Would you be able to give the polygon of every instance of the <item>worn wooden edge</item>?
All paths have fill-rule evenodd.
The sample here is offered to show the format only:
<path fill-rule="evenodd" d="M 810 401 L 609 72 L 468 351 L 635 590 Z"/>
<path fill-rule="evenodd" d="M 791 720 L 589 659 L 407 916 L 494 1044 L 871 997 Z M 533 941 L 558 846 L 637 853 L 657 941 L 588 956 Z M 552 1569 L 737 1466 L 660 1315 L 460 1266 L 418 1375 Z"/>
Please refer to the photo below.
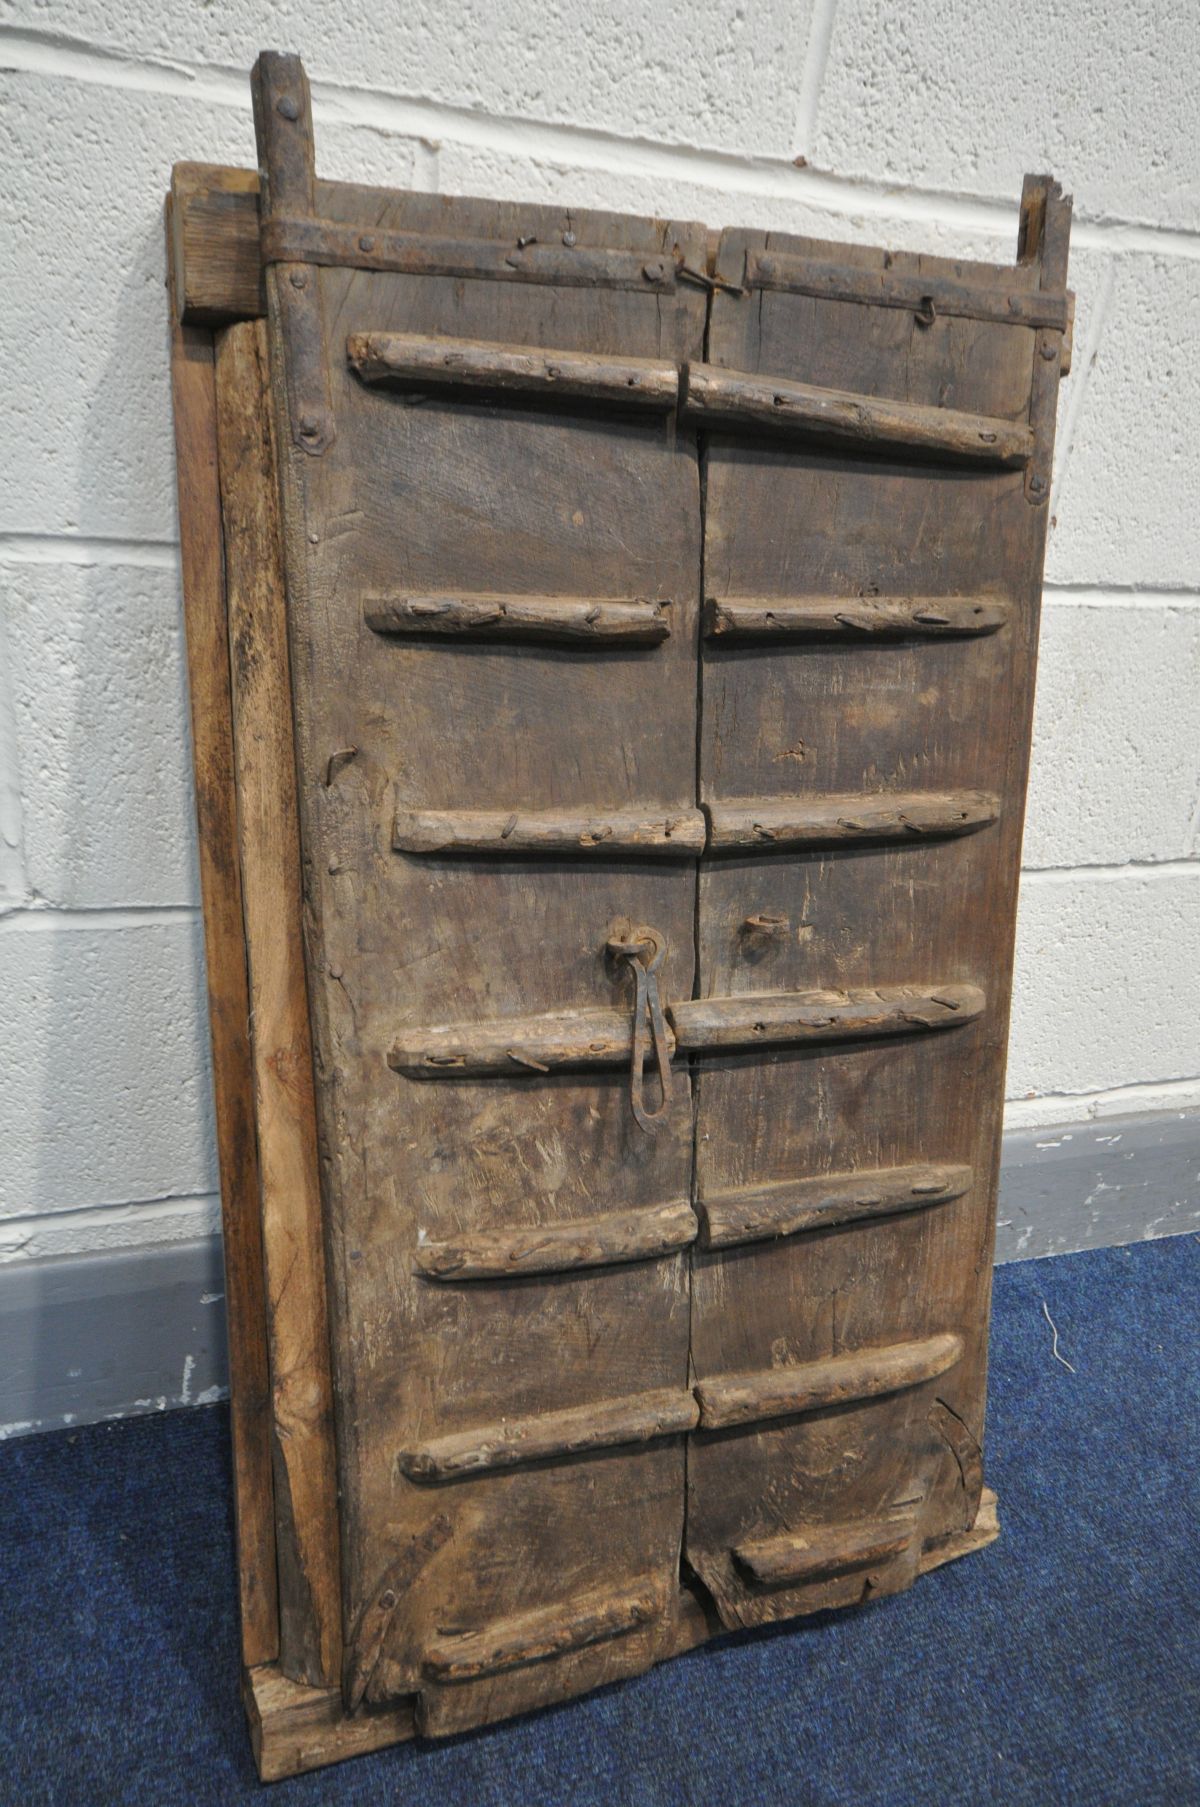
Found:
<path fill-rule="evenodd" d="M 430 387 L 462 388 L 546 398 L 556 395 L 660 413 L 675 409 L 680 378 L 677 365 L 662 360 L 461 339 L 444 336 L 379 331 L 351 333 L 345 351 L 352 369 L 365 384 L 420 389 Z"/>
<path fill-rule="evenodd" d="M 265 315 L 266 303 L 259 243 L 259 176 L 257 170 L 181 161 L 172 167 L 168 237 L 168 262 L 172 278 L 174 318 L 186 325 L 219 326 Z"/>
<path fill-rule="evenodd" d="M 729 1374 L 720 1374 L 699 1381 L 694 1388 L 700 1408 L 700 1430 L 705 1431 L 748 1425 L 908 1389 L 940 1376 L 961 1361 L 965 1345 L 959 1334 L 944 1331 L 925 1338 L 865 1348 L 809 1362 Z"/>
<path fill-rule="evenodd" d="M 682 366 L 680 406 L 682 415 L 700 427 L 720 431 L 824 438 L 853 447 L 893 448 L 990 466 L 1006 467 L 1025 464 L 1034 452 L 1035 438 L 1028 424 L 941 407 L 899 401 L 794 381 L 788 378 L 726 369 L 694 362 Z"/>
<path fill-rule="evenodd" d="M 618 1592 L 598 1590 L 544 1609 L 498 1619 L 476 1630 L 441 1635 L 426 1646 L 421 1662 L 426 1673 L 443 1684 L 470 1681 L 559 1656 L 632 1632 L 660 1615 L 664 1607 L 660 1590 L 650 1580 Z"/>
<path fill-rule="evenodd" d="M 257 1771 L 262 1782 L 278 1781 L 412 1739 L 415 1731 L 413 1702 L 409 1701 L 348 1714 L 339 1689 L 319 1689 L 289 1680 L 275 1664 L 246 1667 L 243 1673 L 243 1698 Z"/>
<path fill-rule="evenodd" d="M 522 1018 L 500 1018 L 489 1022 L 406 1028 L 386 1056 L 390 1068 L 410 1078 L 422 1080 L 482 1076 L 517 1078 L 560 1071 L 584 1071 L 628 1064 L 633 1051 L 633 1019 L 631 1009 L 599 1006 Z M 674 1054 L 674 1036 L 668 1031 L 668 1051 Z"/>
<path fill-rule="evenodd" d="M 791 597 L 707 596 L 704 605 L 703 632 L 713 640 L 833 638 L 853 642 L 883 638 L 916 640 L 981 636 L 999 631 L 1009 619 L 1010 607 L 1001 597 L 981 596 L 825 596 Z"/>
<path fill-rule="evenodd" d="M 951 1029 L 975 1020 L 987 1006 L 983 989 L 966 983 L 929 987 L 855 988 L 840 992 L 757 992 L 671 1003 L 667 1012 L 680 1052 L 740 1052 L 762 1047 Z"/>
<path fill-rule="evenodd" d="M 266 1317 L 272 1381 L 277 1556 L 280 1580 L 280 1667 L 290 1678 L 318 1686 L 332 1685 L 341 1673 L 341 1633 L 336 1466 L 312 1058 L 304 968 L 295 956 L 301 944 L 300 859 L 279 499 L 267 388 L 265 325 L 250 321 L 226 328 L 218 340 L 216 366 L 217 437 L 224 534 L 238 824 L 266 1282 Z"/>
<path fill-rule="evenodd" d="M 997 821 L 1001 802 L 995 794 L 973 791 L 827 795 L 818 793 L 799 797 L 722 798 L 704 805 L 710 824 L 709 847 L 712 852 L 763 851 L 946 839 L 969 835 Z"/>
<path fill-rule="evenodd" d="M 967 1165 L 929 1164 L 841 1173 L 725 1189 L 701 1197 L 695 1206 L 701 1225 L 701 1246 L 707 1249 L 723 1248 L 925 1209 L 960 1198 L 973 1186 L 973 1170 Z"/>
<path fill-rule="evenodd" d="M 413 636 L 598 645 L 637 646 L 658 644 L 670 635 L 671 601 L 593 597 L 439 593 L 369 597 L 364 601 L 364 620 L 371 630 L 383 636 Z"/>
<path fill-rule="evenodd" d="M 645 857 L 691 859 L 703 851 L 707 833 L 706 816 L 698 809 L 668 808 L 650 803 L 638 806 L 591 810 L 438 810 L 398 808 L 393 822 L 393 850 L 422 855 L 470 854 L 474 853 L 499 855 L 546 854 L 561 857 Z"/>
<path fill-rule="evenodd" d="M 907 1551 L 917 1533 L 914 1514 L 910 1511 L 875 1520 L 857 1521 L 745 1540 L 732 1549 L 732 1557 L 756 1582 L 769 1586 L 788 1585 L 826 1579 L 844 1572 L 888 1560 Z"/>
<path fill-rule="evenodd" d="M 418 1483 L 451 1480 L 530 1462 L 568 1456 L 595 1449 L 645 1443 L 696 1429 L 700 1410 L 691 1392 L 681 1388 L 664 1388 L 584 1405 L 506 1418 L 480 1426 L 407 1445 L 397 1452 L 396 1464 L 399 1473 Z"/>
<path fill-rule="evenodd" d="M 348 1712 L 338 1690 L 317 1690 L 287 1681 L 273 1664 L 244 1671 L 243 1696 L 258 1773 L 264 1782 L 280 1780 L 414 1739 L 415 1731 L 415 1700 L 407 1699 L 391 1705 Z M 666 1606 L 659 1661 L 687 1656 L 702 1661 L 707 1644 L 725 1635 L 725 1628 L 696 1592 L 684 1587 Z M 989 1546 L 1000 1534 L 997 1497 L 993 1490 L 984 1486 L 974 1526 L 924 1548 L 917 1561 L 918 1576 Z"/>
<path fill-rule="evenodd" d="M 653 1206 L 603 1214 L 556 1223 L 467 1232 L 454 1237 L 431 1240 L 419 1237 L 414 1263 L 415 1271 L 429 1280 L 450 1283 L 553 1273 L 661 1258 L 693 1243 L 697 1233 L 697 1218 L 688 1200 L 683 1199 Z"/>
<path fill-rule="evenodd" d="M 985 1548 L 999 1537 L 1001 1530 L 996 1492 L 985 1485 L 982 1490 L 978 1512 L 972 1527 L 927 1545 L 923 1550 L 918 1563 L 918 1572 L 923 1575 L 931 1572 L 948 1562 Z"/>
<path fill-rule="evenodd" d="M 171 326 L 170 355 L 176 453 L 183 604 L 220 1191 L 228 1348 L 233 1481 L 242 1654 L 247 1666 L 273 1662 L 280 1652 L 271 1446 L 271 1386 L 266 1326 L 266 1301 L 241 880 L 234 779 L 233 727 L 218 465 L 214 344 L 210 331 L 179 322 L 178 270 L 169 253 L 175 236 L 175 202 L 168 195 L 165 210 Z"/>

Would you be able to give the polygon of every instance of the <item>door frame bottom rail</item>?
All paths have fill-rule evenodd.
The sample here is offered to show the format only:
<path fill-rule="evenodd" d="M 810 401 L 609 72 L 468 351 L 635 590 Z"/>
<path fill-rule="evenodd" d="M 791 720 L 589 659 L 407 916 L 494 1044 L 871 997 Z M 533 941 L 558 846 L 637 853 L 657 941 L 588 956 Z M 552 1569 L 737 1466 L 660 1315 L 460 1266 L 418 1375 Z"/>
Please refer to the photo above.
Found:
<path fill-rule="evenodd" d="M 243 1670 L 243 1696 L 258 1773 L 263 1782 L 281 1780 L 417 1738 L 414 1701 L 409 1700 L 383 1707 L 361 1706 L 355 1713 L 347 1713 L 340 1690 L 314 1689 L 285 1679 L 275 1663 Z M 927 1547 L 917 1562 L 918 1576 L 989 1546 L 1000 1534 L 996 1492 L 985 1486 L 974 1526 Z M 676 1611 L 669 1615 L 673 1627 L 662 1661 L 696 1651 L 723 1631 L 708 1619 L 696 1597 L 681 1591 Z"/>

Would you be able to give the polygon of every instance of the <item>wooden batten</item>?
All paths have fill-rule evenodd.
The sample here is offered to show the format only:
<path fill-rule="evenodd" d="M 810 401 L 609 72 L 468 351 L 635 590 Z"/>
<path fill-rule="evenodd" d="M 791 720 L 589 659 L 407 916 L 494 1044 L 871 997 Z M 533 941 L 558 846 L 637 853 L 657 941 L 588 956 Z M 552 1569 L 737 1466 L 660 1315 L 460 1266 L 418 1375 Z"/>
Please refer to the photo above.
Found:
<path fill-rule="evenodd" d="M 301 942 L 301 882 L 282 546 L 273 436 L 270 429 L 265 328 L 258 322 L 229 327 L 218 342 L 216 367 L 219 468 L 225 527 L 224 543 L 238 818 L 266 1285 L 266 1321 L 271 1360 L 280 1622 L 280 1668 L 289 1678 L 322 1688 L 337 1681 L 342 1658 L 334 1432 L 312 1056 L 304 974 L 295 957 Z"/>
<path fill-rule="evenodd" d="M 727 997 L 683 1001 L 672 1005 L 668 1012 L 680 1052 L 742 1052 L 761 1047 L 890 1035 L 956 1027 L 979 1017 L 986 1005 L 984 991 L 970 984 L 951 984 L 932 988 L 900 987 L 830 991 L 751 993 Z"/>
<path fill-rule="evenodd" d="M 353 225 L 322 218 L 273 219 L 262 233 L 262 261 L 346 267 L 370 271 L 475 279 L 544 283 L 559 287 L 613 288 L 662 293 L 674 287 L 678 267 L 672 257 L 616 249 L 476 239 L 471 240 Z"/>
<path fill-rule="evenodd" d="M 711 823 L 710 848 L 715 851 L 815 848 L 864 843 L 912 842 L 967 835 L 997 820 L 1000 800 L 993 794 L 971 791 L 945 793 L 859 794 L 769 798 L 725 799 L 706 806 Z"/>
<path fill-rule="evenodd" d="M 951 1369 L 962 1357 L 964 1345 L 958 1334 L 943 1333 L 926 1338 L 861 1350 L 816 1361 L 715 1377 L 700 1382 L 695 1389 L 700 1405 L 700 1430 L 715 1430 L 764 1421 L 885 1395 L 928 1382 Z"/>
<path fill-rule="evenodd" d="M 814 297 L 912 312 L 928 326 L 939 315 L 1034 327 L 1066 328 L 1069 298 L 1064 291 L 1041 290 L 1009 284 L 966 284 L 944 276 L 914 275 L 775 252 L 751 252 L 746 256 L 745 288 L 777 290 Z"/>
<path fill-rule="evenodd" d="M 180 265 L 171 255 L 171 364 L 179 503 L 180 553 L 195 783 L 199 875 L 203 915 L 229 1350 L 231 1439 L 243 1663 L 249 1668 L 274 1663 L 280 1651 L 272 1463 L 271 1395 L 250 1020 L 234 769 L 228 628 L 222 552 L 214 346 L 210 332 L 180 323 Z M 167 205 L 168 251 L 179 241 L 178 207 L 173 195 Z"/>
<path fill-rule="evenodd" d="M 443 1635 L 428 1646 L 422 1659 L 425 1672 L 440 1683 L 468 1682 L 530 1663 L 545 1661 L 633 1631 L 662 1614 L 663 1603 L 649 1584 L 617 1594 L 595 1592 L 548 1608 L 498 1620 L 475 1631 Z"/>
<path fill-rule="evenodd" d="M 867 596 L 847 598 L 830 596 L 792 597 L 707 597 L 704 610 L 704 631 L 709 638 L 720 640 L 761 639 L 930 639 L 988 635 L 1004 627 L 1011 613 L 1007 602 L 992 596 Z"/>
<path fill-rule="evenodd" d="M 656 645 L 670 634 L 670 602 L 641 599 L 476 594 L 398 595 L 367 598 L 363 613 L 367 626 L 380 635 L 453 637 L 469 639 L 625 646 Z"/>
<path fill-rule="evenodd" d="M 564 1223 L 477 1231 L 454 1238 L 418 1241 L 414 1269 L 428 1279 L 446 1282 L 519 1277 L 658 1258 L 689 1246 L 697 1235 L 697 1219 L 688 1200 L 678 1200 L 640 1210 L 611 1213 Z"/>
<path fill-rule="evenodd" d="M 597 1007 L 593 1009 L 412 1030 L 390 1049 L 388 1065 L 411 1078 L 502 1076 L 512 1078 L 555 1071 L 600 1069 L 628 1064 L 632 1054 L 633 1037 L 632 1012 L 614 1007 Z"/>
<path fill-rule="evenodd" d="M 666 810 L 649 804 L 638 807 L 596 811 L 566 810 L 396 810 L 392 845 L 398 851 L 423 855 L 485 853 L 512 856 L 531 853 L 564 856 L 694 858 L 703 850 L 708 829 L 703 812 L 693 809 Z"/>
<path fill-rule="evenodd" d="M 830 1525 L 743 1542 L 733 1548 L 733 1557 L 756 1582 L 765 1585 L 788 1585 L 825 1580 L 845 1572 L 892 1560 L 907 1551 L 917 1533 L 915 1521 L 911 1513 L 865 1523 L 857 1522 Z"/>
<path fill-rule="evenodd" d="M 963 1165 L 898 1166 L 898 1167 L 776 1182 L 721 1191 L 697 1201 L 702 1247 L 721 1248 L 924 1209 L 964 1196 L 974 1181 L 971 1167 Z"/>
<path fill-rule="evenodd" d="M 477 1428 L 412 1444 L 399 1452 L 396 1465 L 401 1473 L 413 1481 L 453 1480 L 533 1461 L 566 1456 L 598 1448 L 641 1444 L 694 1430 L 700 1417 L 699 1408 L 691 1392 L 669 1387 L 579 1407 L 503 1419 Z"/>
<path fill-rule="evenodd" d="M 883 451 L 898 448 L 995 466 L 1021 465 L 1030 457 L 1035 442 L 1028 425 L 944 408 L 903 402 L 693 363 L 684 366 L 681 401 L 684 415 L 700 428 L 738 432 L 765 432 L 824 438 Z"/>
<path fill-rule="evenodd" d="M 600 402 L 661 413 L 675 408 L 679 382 L 677 366 L 666 361 L 391 332 L 352 333 L 347 342 L 347 359 L 366 384 L 422 389 L 437 387 L 476 389 L 501 394 Z"/>

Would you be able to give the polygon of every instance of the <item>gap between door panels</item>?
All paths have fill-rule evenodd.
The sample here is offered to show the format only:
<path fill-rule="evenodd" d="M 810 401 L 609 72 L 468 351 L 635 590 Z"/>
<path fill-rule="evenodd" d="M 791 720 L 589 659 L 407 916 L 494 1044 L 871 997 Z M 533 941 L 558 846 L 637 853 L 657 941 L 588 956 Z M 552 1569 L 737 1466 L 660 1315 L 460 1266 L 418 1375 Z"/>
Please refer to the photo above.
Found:
<path fill-rule="evenodd" d="M 705 586 L 708 434 L 698 430 L 696 439 L 699 529 L 698 602 L 696 613 L 695 797 L 697 808 L 702 808 L 701 791 L 704 691 L 703 632 Z M 679 1562 L 679 1581 L 700 1596 L 707 1615 L 715 1612 L 715 1604 L 703 1583 L 687 1562 L 691 1437 L 683 1436 L 683 1494 Z M 690 1194 L 693 1213 L 697 1215 L 700 1108 L 698 1056 L 692 1053 L 688 1057 L 693 1125 Z M 701 862 L 697 860 L 693 910 L 693 999 L 701 996 Z M 689 1391 L 696 1381 L 693 1356 L 695 1293 L 695 1244 L 694 1240 L 687 1250 L 689 1325 L 686 1382 Z M 708 363 L 716 289 L 707 289 L 701 356 Z"/>

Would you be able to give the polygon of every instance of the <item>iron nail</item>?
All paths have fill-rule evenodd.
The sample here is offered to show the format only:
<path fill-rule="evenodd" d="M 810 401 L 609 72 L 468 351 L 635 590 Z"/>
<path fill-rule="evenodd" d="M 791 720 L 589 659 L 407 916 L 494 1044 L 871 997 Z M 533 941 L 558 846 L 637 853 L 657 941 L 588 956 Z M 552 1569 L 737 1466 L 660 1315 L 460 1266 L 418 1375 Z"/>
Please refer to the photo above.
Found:
<path fill-rule="evenodd" d="M 373 251 L 375 244 L 374 238 L 365 234 L 358 241 L 360 250 L 365 253 Z"/>
<path fill-rule="evenodd" d="M 565 247 L 572 248 L 577 244 L 576 236 L 573 231 L 567 231 L 562 236 L 562 242 Z"/>
<path fill-rule="evenodd" d="M 304 289 L 307 285 L 307 273 L 302 269 L 297 268 L 293 270 L 290 276 L 290 281 L 293 287 L 297 289 Z"/>
<path fill-rule="evenodd" d="M 294 122 L 299 118 L 299 107 L 297 101 L 291 96 L 284 95 L 277 103 L 277 112 L 286 120 Z"/>

